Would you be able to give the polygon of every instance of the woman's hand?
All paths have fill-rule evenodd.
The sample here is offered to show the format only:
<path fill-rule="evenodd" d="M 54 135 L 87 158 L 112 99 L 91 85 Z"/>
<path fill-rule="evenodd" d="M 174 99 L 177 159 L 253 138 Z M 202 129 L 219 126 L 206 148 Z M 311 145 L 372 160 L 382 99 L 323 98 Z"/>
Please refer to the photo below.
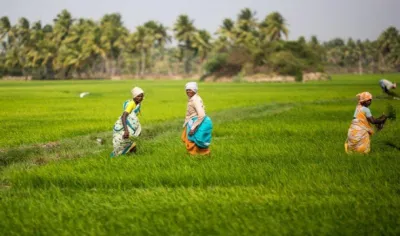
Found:
<path fill-rule="evenodd" d="M 129 114 L 128 112 L 124 111 L 121 117 L 122 122 L 124 130 L 123 139 L 128 139 L 129 137 L 129 133 L 126 122 L 127 118 Z"/>
<path fill-rule="evenodd" d="M 367 117 L 367 120 L 370 121 L 368 122 L 376 125 L 379 124 L 384 124 L 386 122 L 387 116 L 383 114 L 383 115 L 378 118 L 377 119 L 372 116 L 371 117 Z"/>
<path fill-rule="evenodd" d="M 190 130 L 189 134 L 190 136 L 194 134 L 195 132 L 195 130 Z"/>
<path fill-rule="evenodd" d="M 378 131 L 383 129 L 384 125 L 385 124 L 377 124 L 376 126 L 378 130 Z"/>
<path fill-rule="evenodd" d="M 129 137 L 129 131 L 126 130 L 123 135 L 124 140 L 125 139 L 128 139 Z"/>

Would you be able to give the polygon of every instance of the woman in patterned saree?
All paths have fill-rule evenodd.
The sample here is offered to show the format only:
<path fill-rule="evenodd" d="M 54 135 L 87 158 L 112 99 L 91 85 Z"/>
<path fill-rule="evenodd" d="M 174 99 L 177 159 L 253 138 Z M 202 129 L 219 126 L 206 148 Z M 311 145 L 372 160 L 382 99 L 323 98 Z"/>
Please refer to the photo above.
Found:
<path fill-rule="evenodd" d="M 130 99 L 124 102 L 123 107 L 123 112 L 116 122 L 113 128 L 113 147 L 114 149 L 110 156 L 113 157 L 136 151 L 136 143 L 129 137 L 138 137 L 141 132 L 141 126 L 138 117 L 140 113 L 141 103 L 144 98 L 144 91 L 138 87 L 134 87 L 131 91 L 133 99 Z"/>
<path fill-rule="evenodd" d="M 371 124 L 376 124 L 379 129 L 386 122 L 387 117 L 384 115 L 376 119 L 373 117 L 369 108 L 372 102 L 372 95 L 368 92 L 364 92 L 357 95 L 359 101 L 354 114 L 350 127 L 348 131 L 348 135 L 347 139 L 345 143 L 345 151 L 348 153 L 356 152 L 365 154 L 370 152 L 370 136 L 373 135 L 374 131 Z"/>

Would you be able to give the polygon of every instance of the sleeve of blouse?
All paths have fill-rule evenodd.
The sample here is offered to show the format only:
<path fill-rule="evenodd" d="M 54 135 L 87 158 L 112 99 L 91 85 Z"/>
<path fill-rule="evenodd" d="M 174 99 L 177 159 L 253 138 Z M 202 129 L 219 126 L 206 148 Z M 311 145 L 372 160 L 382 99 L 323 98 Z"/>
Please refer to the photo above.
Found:
<path fill-rule="evenodd" d="M 136 106 L 134 102 L 132 101 L 130 101 L 124 111 L 129 113 L 133 112 L 132 111 Z"/>
<path fill-rule="evenodd" d="M 369 108 L 365 107 L 363 107 L 362 110 L 366 116 L 367 117 L 371 117 L 372 115 L 372 114 Z"/>
<path fill-rule="evenodd" d="M 198 119 L 194 123 L 191 129 L 192 130 L 194 130 L 197 126 L 201 124 L 201 123 L 205 117 L 206 114 L 205 113 L 204 107 L 201 100 L 200 99 L 196 99 L 197 100 L 194 100 L 195 111 L 196 109 Z"/>

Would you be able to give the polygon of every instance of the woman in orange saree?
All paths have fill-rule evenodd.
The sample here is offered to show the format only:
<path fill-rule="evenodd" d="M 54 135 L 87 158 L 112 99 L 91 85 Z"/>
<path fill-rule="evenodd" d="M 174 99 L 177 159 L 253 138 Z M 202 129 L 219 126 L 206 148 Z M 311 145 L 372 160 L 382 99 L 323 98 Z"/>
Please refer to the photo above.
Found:
<path fill-rule="evenodd" d="M 369 108 L 372 102 L 372 95 L 368 92 L 364 92 L 357 95 L 358 99 L 359 100 L 350 127 L 348 131 L 348 135 L 347 139 L 345 143 L 345 151 L 348 153 L 354 153 L 352 152 L 362 153 L 366 154 L 370 152 L 370 136 L 374 134 L 374 130 L 371 124 L 375 124 L 378 125 L 382 124 L 386 121 L 387 117 L 383 115 L 377 119 L 373 117 Z"/>

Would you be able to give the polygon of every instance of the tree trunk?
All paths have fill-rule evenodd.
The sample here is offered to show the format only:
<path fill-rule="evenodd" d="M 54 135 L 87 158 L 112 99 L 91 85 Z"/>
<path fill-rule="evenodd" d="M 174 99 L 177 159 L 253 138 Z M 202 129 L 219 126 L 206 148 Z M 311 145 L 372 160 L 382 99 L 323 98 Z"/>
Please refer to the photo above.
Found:
<path fill-rule="evenodd" d="M 110 60 L 110 64 L 111 76 L 113 76 L 117 73 L 115 73 L 116 67 L 116 62 L 114 58 L 112 57 Z"/>
<path fill-rule="evenodd" d="M 102 65 L 102 73 L 103 75 L 101 76 L 104 76 L 108 73 L 107 68 L 107 61 L 108 60 L 104 59 Z"/>
<path fill-rule="evenodd" d="M 53 69 L 52 62 L 52 60 L 48 60 L 45 66 L 45 77 L 48 79 L 54 80 L 55 78 L 55 73 Z"/>
<path fill-rule="evenodd" d="M 69 73 L 72 67 L 70 66 L 69 65 L 66 69 L 64 74 L 64 78 L 62 79 L 67 79 L 69 75 Z"/>
<path fill-rule="evenodd" d="M 152 64 L 153 52 L 152 54 L 152 50 L 151 46 L 148 50 L 148 52 L 146 56 L 146 65 L 148 65 L 147 72 L 151 74 L 152 72 L 153 74 L 152 67 L 153 65 Z"/>
<path fill-rule="evenodd" d="M 197 67 L 197 73 L 200 75 L 202 75 L 202 68 L 204 60 L 200 60 Z"/>
<path fill-rule="evenodd" d="M 190 50 L 191 43 L 188 41 L 186 42 L 186 46 L 183 50 L 185 51 L 183 51 L 184 61 L 184 70 L 185 74 L 190 74 L 191 70 L 191 63 L 190 65 L 191 56 L 189 55 L 191 51 Z"/>
<path fill-rule="evenodd" d="M 185 74 L 190 74 L 191 71 L 190 58 L 187 54 L 188 54 L 188 52 L 184 53 L 187 55 L 185 55 L 184 64 L 184 68 Z"/>
<path fill-rule="evenodd" d="M 93 65 L 92 65 L 88 67 L 89 69 L 88 68 L 88 73 L 91 78 L 94 78 L 95 77 L 93 67 L 95 66 Z"/>
<path fill-rule="evenodd" d="M 143 48 L 141 51 L 141 65 L 140 72 L 140 76 L 143 77 L 145 72 L 146 56 L 145 51 Z"/>
<path fill-rule="evenodd" d="M 105 60 L 105 64 L 106 74 L 110 76 L 111 76 L 111 64 L 109 58 L 106 58 Z"/>
<path fill-rule="evenodd" d="M 140 74 L 140 60 L 136 60 L 136 66 L 135 71 L 137 79 L 138 78 Z"/>
<path fill-rule="evenodd" d="M 26 82 L 28 80 L 28 76 L 24 67 L 22 67 L 22 72 L 23 76 L 25 79 Z"/>
<path fill-rule="evenodd" d="M 167 55 L 165 56 L 163 57 L 165 58 L 163 58 L 167 67 L 168 72 L 168 76 L 172 76 L 172 73 L 169 61 L 168 58 L 169 60 L 169 56 Z"/>
<path fill-rule="evenodd" d="M 380 55 L 380 64 L 379 62 L 380 66 L 379 65 L 380 68 L 379 69 L 381 72 L 382 73 L 384 69 L 385 65 L 385 60 L 383 55 L 382 54 L 381 52 Z"/>
<path fill-rule="evenodd" d="M 119 76 L 117 75 L 119 75 L 118 68 L 118 58 L 115 58 L 113 61 L 113 75 Z"/>
<path fill-rule="evenodd" d="M 359 65 L 359 75 L 362 75 L 363 74 L 362 59 L 360 55 L 359 60 L 358 65 L 359 63 L 358 67 Z"/>

